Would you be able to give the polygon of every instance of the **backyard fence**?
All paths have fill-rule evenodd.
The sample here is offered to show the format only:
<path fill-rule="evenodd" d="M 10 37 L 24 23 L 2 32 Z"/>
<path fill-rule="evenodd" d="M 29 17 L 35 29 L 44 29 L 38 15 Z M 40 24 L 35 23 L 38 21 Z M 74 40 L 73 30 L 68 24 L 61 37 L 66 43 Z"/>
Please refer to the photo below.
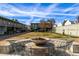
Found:
<path fill-rule="evenodd" d="M 68 35 L 73 36 L 79 36 L 79 24 L 72 24 L 72 25 L 60 26 L 56 27 L 55 30 L 56 28 L 56 33 Z"/>

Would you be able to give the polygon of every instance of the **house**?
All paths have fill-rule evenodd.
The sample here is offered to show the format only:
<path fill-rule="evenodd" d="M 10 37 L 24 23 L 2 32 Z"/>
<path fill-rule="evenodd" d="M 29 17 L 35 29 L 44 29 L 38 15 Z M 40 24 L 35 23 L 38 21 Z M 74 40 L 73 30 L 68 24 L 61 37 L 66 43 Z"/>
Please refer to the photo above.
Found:
<path fill-rule="evenodd" d="M 62 24 L 60 23 L 58 24 L 56 25 L 58 26 L 62 26 Z"/>
<path fill-rule="evenodd" d="M 39 23 L 31 23 L 31 31 L 38 31 L 39 29 Z"/>
<path fill-rule="evenodd" d="M 26 29 L 26 25 L 15 21 L 13 20 L 11 20 L 7 18 L 0 16 L 0 35 L 5 34 L 9 34 L 17 32 L 25 31 Z"/>
<path fill-rule="evenodd" d="M 48 31 L 52 31 L 53 26 L 52 23 L 48 22 L 41 22 L 39 23 L 31 23 L 31 30 L 34 31 L 43 31 L 41 32 Z"/>
<path fill-rule="evenodd" d="M 75 24 L 75 22 L 74 21 L 70 21 L 66 19 L 65 19 L 62 25 L 64 26 L 67 25 Z"/>
<path fill-rule="evenodd" d="M 41 22 L 40 21 L 39 26 L 40 31 L 51 31 L 52 29 L 52 25 L 53 27 L 52 23 L 48 22 Z"/>

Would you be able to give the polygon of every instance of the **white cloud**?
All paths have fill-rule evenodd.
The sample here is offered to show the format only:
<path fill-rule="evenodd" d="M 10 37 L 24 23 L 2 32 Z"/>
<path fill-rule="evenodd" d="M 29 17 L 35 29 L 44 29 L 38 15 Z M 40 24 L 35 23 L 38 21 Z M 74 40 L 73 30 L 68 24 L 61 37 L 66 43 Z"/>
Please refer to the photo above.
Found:
<path fill-rule="evenodd" d="M 51 15 L 59 15 L 70 16 L 77 16 L 79 14 L 71 14 L 59 13 L 51 13 Z"/>
<path fill-rule="evenodd" d="M 51 13 L 54 9 L 55 11 L 55 9 L 58 4 L 53 4 L 49 6 L 45 11 L 48 13 Z"/>
<path fill-rule="evenodd" d="M 70 7 L 64 10 L 64 12 L 73 11 L 73 9 L 76 8 L 74 7 L 79 5 L 79 4 L 75 4 Z"/>
<path fill-rule="evenodd" d="M 46 10 L 45 8 L 45 12 L 39 12 L 38 9 L 40 5 L 39 3 L 36 7 L 35 7 L 33 11 L 29 11 L 29 12 L 25 10 L 26 11 L 21 10 L 18 8 L 14 7 L 14 6 L 9 4 L 8 7 L 10 7 L 11 10 L 9 11 L 5 10 L 7 11 L 4 11 L 0 10 L 1 14 L 8 16 L 29 16 L 33 17 L 31 16 L 41 17 L 45 17 L 50 14 L 51 15 L 67 15 L 71 16 L 69 15 L 74 16 L 77 14 L 65 14 L 63 13 L 64 14 L 60 13 L 52 13 L 53 9 L 54 11 L 55 9 L 58 4 L 54 4 L 50 5 Z M 72 9 L 72 8 L 73 7 L 69 8 L 63 11 L 66 12 Z M 4 6 L 7 7 L 7 6 L 8 5 Z M 74 4 L 74 6 L 75 6 L 75 5 Z"/>
<path fill-rule="evenodd" d="M 19 15 L 28 16 L 26 15 L 33 16 L 37 16 L 35 15 L 39 16 L 44 15 L 48 15 L 50 11 L 51 12 L 53 8 L 54 10 L 54 6 L 55 8 L 57 4 L 53 4 L 49 6 L 46 10 L 46 14 L 45 12 L 40 12 L 39 13 L 38 8 L 40 5 L 39 3 L 36 7 L 35 6 L 33 11 L 28 11 L 30 12 L 26 11 L 23 11 L 11 5 L 8 5 L 8 8 L 9 6 L 11 10 L 9 11 L 6 10 L 6 12 L 13 14 L 11 13 L 16 12 L 14 15 L 10 15 L 13 16 L 21 16 Z M 7 7 L 6 5 L 5 7 Z M 4 14 L 4 13 L 3 12 L 3 14 Z M 5 13 L 5 15 L 6 15 L 6 14 Z"/>
<path fill-rule="evenodd" d="M 47 15 L 64 15 L 64 16 L 77 16 L 78 15 L 78 12 L 77 12 L 77 14 L 76 13 L 72 14 L 72 12 L 68 14 L 64 13 L 68 11 L 73 11 L 74 8 L 74 6 L 77 6 L 78 4 L 74 4 L 74 5 L 66 9 L 60 9 L 56 7 L 60 4 L 52 4 L 48 6 L 48 8 L 44 9 L 44 11 L 38 11 L 38 8 L 42 9 L 40 7 L 40 4 L 36 4 L 36 6 L 35 7 L 33 7 L 33 9 L 31 11 L 29 7 L 29 11 L 28 11 L 26 9 L 25 10 L 23 10 L 19 8 L 9 4 L 3 4 L 0 6 L 0 14 L 5 16 L 30 16 L 30 19 L 25 22 L 26 23 L 28 24 L 35 20 L 33 19 L 34 17 L 45 17 L 45 18 L 50 18 L 50 16 Z M 53 11 L 59 11 L 63 13 L 57 13 Z M 2 8 L 4 7 L 5 10 L 3 11 Z M 53 18 L 52 16 L 51 18 Z M 22 6 L 25 7 L 25 6 Z M 75 8 L 78 9 L 78 8 Z M 2 7 L 2 6 L 4 6 Z M 78 11 L 78 10 L 77 10 Z M 40 20 L 40 19 L 39 20 Z"/>
<path fill-rule="evenodd" d="M 8 15 L 9 16 L 14 16 L 14 14 L 12 14 L 9 12 L 0 10 L 0 14 L 4 16 Z"/>

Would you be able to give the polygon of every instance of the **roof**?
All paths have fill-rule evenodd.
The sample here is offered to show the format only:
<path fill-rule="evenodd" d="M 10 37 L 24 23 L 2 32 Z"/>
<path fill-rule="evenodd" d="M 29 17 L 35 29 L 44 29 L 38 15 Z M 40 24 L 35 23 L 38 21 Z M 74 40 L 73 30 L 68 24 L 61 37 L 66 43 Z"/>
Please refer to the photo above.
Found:
<path fill-rule="evenodd" d="M 10 19 L 0 16 L 0 20 L 3 20 L 13 22 L 17 22 Z"/>
<path fill-rule="evenodd" d="M 75 22 L 74 21 L 64 20 L 63 25 L 62 23 L 63 27 L 67 21 L 71 22 L 71 24 L 75 24 Z"/>
<path fill-rule="evenodd" d="M 75 22 L 73 21 L 69 21 L 72 23 L 70 24 L 75 24 Z"/>
<path fill-rule="evenodd" d="M 20 24 L 24 25 L 26 25 L 19 22 L 13 21 L 15 20 L 10 19 L 0 16 L 0 20 L 3 20 L 11 22 Z"/>

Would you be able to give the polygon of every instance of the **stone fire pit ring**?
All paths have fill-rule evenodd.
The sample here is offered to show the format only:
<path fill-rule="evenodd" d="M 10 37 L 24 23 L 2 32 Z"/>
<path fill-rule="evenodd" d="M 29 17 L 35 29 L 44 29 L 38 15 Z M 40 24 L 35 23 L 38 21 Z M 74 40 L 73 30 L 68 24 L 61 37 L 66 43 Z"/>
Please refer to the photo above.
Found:
<path fill-rule="evenodd" d="M 34 37 L 36 38 L 32 38 L 32 42 L 33 42 L 37 45 L 43 45 L 47 43 L 49 41 L 44 38 L 40 37 Z"/>

